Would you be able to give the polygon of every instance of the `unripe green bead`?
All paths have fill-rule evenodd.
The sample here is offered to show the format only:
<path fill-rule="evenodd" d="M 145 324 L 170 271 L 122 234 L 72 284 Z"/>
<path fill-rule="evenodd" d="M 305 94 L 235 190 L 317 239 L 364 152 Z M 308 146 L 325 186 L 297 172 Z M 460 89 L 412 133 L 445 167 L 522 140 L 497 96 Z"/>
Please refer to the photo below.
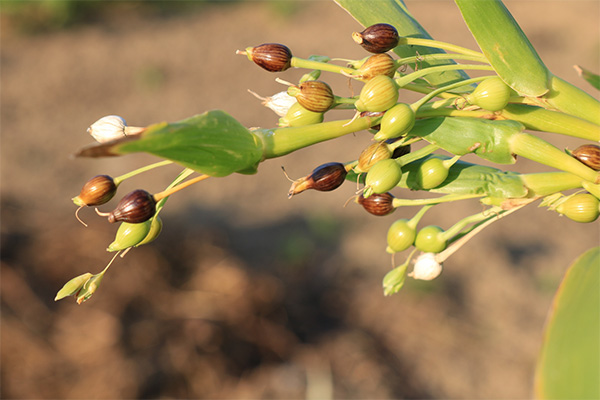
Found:
<path fill-rule="evenodd" d="M 471 104 L 475 104 L 483 109 L 491 111 L 498 111 L 503 109 L 508 103 L 511 93 L 510 87 L 503 82 L 501 78 L 497 77 L 492 77 L 481 82 L 470 95 L 466 95 L 466 100 Z"/>
<path fill-rule="evenodd" d="M 400 103 L 393 106 L 393 107 L 386 111 L 381 121 L 381 126 L 379 132 L 374 137 L 375 140 L 380 141 L 396 138 L 406 134 L 411 130 L 415 123 L 415 112 L 408 104 Z"/>
<path fill-rule="evenodd" d="M 447 179 L 449 173 L 449 169 L 440 158 L 431 158 L 422 163 L 422 164 L 416 173 L 416 182 L 418 187 L 422 189 L 427 190 L 438 187 L 440 185 Z"/>
<path fill-rule="evenodd" d="M 279 123 L 279 127 L 296 127 L 309 125 L 316 124 L 323 122 L 323 113 L 310 111 L 304 108 L 300 103 L 296 102 L 290 108 L 284 117 L 280 118 Z"/>
<path fill-rule="evenodd" d="M 377 162 L 368 171 L 365 182 L 366 186 L 364 195 L 367 197 L 373 193 L 380 194 L 387 192 L 395 187 L 396 187 L 402 176 L 402 171 L 400 166 L 394 159 L 385 159 Z"/>
<path fill-rule="evenodd" d="M 365 111 L 374 112 L 380 112 L 388 110 L 396 104 L 399 95 L 397 85 L 393 79 L 384 75 L 378 75 L 368 81 L 363 88 L 358 99 L 355 104 L 356 109 L 361 112 Z"/>
<path fill-rule="evenodd" d="M 119 227 L 116 234 L 115 240 L 108 246 L 107 251 L 112 252 L 126 249 L 138 245 L 143 241 L 150 231 L 151 227 L 151 220 L 148 220 L 141 223 L 131 223 L 123 222 Z"/>
<path fill-rule="evenodd" d="M 155 240 L 159 236 L 162 231 L 163 224 L 161 219 L 159 216 L 155 216 L 154 218 L 150 220 L 151 224 L 149 232 L 143 240 L 134 247 L 137 247 L 147 244 Z"/>
<path fill-rule="evenodd" d="M 556 211 L 566 216 L 573 221 L 583 223 L 589 223 L 595 221 L 600 214 L 600 202 L 594 195 L 587 193 L 579 193 L 581 194 L 576 194 L 570 197 L 556 208 Z"/>
<path fill-rule="evenodd" d="M 412 246 L 416 237 L 416 230 L 410 220 L 404 219 L 399 219 L 392 224 L 388 230 L 387 237 L 388 251 L 393 252 L 400 252 L 405 250 Z"/>
<path fill-rule="evenodd" d="M 431 253 L 438 253 L 442 251 L 446 248 L 447 244 L 446 240 L 443 236 L 444 231 L 439 227 L 434 225 L 430 225 L 423 228 L 418 232 L 415 241 L 415 247 L 420 250 L 424 252 Z"/>

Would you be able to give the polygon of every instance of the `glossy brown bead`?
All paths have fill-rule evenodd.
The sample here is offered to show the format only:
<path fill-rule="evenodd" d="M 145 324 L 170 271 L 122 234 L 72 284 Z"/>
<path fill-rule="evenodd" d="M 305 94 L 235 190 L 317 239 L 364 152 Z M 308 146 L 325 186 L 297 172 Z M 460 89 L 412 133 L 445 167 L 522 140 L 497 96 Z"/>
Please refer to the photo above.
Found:
<path fill-rule="evenodd" d="M 111 223 L 119 222 L 138 223 L 144 222 L 153 217 L 156 211 L 156 202 L 151 194 L 143 190 L 139 189 L 131 192 L 121 199 L 116 208 L 108 216 L 108 221 Z"/>
<path fill-rule="evenodd" d="M 380 194 L 373 194 L 366 198 L 361 195 L 358 197 L 357 202 L 362 205 L 365 210 L 370 213 L 377 216 L 383 216 L 391 214 L 395 211 L 395 207 L 393 206 L 393 202 L 394 196 L 388 192 Z"/>
<path fill-rule="evenodd" d="M 107 175 L 97 175 L 86 182 L 82 188 L 79 195 L 72 200 L 78 205 L 84 206 L 95 206 L 104 204 L 113 198 L 117 190 L 117 186 L 114 181 L 113 178 Z"/>
<path fill-rule="evenodd" d="M 336 162 L 332 162 L 330 163 L 323 164 L 313 170 L 310 175 L 294 181 L 288 193 L 289 197 L 309 189 L 313 189 L 319 191 L 331 191 L 336 189 L 344 183 L 347 174 L 347 170 L 343 164 Z"/>
<path fill-rule="evenodd" d="M 290 49 L 285 45 L 274 43 L 267 43 L 254 47 L 247 48 L 246 51 L 253 62 L 254 62 L 259 66 L 264 69 L 271 72 L 280 72 L 289 69 L 291 65 L 292 54 Z"/>
<path fill-rule="evenodd" d="M 388 24 L 381 23 L 372 25 L 361 32 L 354 32 L 352 36 L 355 42 L 359 44 L 367 51 L 373 53 L 383 53 L 392 49 L 398 45 L 399 40 L 399 36 L 396 28 Z"/>
<path fill-rule="evenodd" d="M 600 172 L 600 146 L 593 144 L 586 144 L 579 147 L 572 152 L 573 157 L 574 157 L 584 164 L 590 168 Z"/>

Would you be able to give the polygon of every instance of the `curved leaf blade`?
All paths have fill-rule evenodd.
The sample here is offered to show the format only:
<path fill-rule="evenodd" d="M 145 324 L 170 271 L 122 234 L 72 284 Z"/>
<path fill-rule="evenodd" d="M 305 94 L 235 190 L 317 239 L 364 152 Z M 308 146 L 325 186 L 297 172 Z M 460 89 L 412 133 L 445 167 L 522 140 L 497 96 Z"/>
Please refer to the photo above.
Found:
<path fill-rule="evenodd" d="M 531 44 L 528 39 L 510 13 L 500 0 L 455 0 L 468 27 L 482 51 L 499 76 L 512 88 L 522 95 L 533 96 L 540 96 L 549 91 L 549 85 L 550 73 Z"/>
<path fill-rule="evenodd" d="M 544 342 L 538 361 L 535 378 L 535 390 L 537 398 L 568 399 L 600 399 L 600 247 L 596 247 L 583 254 L 570 266 L 556 294 L 546 327 Z"/>

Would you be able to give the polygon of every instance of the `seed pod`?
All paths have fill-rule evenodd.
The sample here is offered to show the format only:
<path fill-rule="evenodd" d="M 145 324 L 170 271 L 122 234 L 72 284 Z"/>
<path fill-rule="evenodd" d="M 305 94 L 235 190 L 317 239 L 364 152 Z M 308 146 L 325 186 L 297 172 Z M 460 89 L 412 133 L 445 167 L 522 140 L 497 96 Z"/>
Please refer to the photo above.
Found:
<path fill-rule="evenodd" d="M 600 201 L 594 196 L 588 193 L 579 193 L 571 196 L 564 202 L 559 205 L 556 209 L 557 212 L 566 216 L 573 221 L 583 223 L 589 223 L 595 221 L 600 214 Z"/>
<path fill-rule="evenodd" d="M 357 71 L 355 76 L 363 80 L 367 81 L 376 76 L 380 75 L 384 75 L 392 78 L 396 71 L 397 67 L 392 57 L 386 53 L 376 54 L 369 57 L 366 61 Z"/>
<path fill-rule="evenodd" d="M 134 247 L 139 247 L 139 246 L 147 244 L 155 240 L 159 236 L 162 231 L 163 224 L 162 220 L 159 216 L 156 216 L 150 220 L 151 222 L 150 230 L 144 239 Z"/>
<path fill-rule="evenodd" d="M 444 250 L 447 245 L 447 241 L 443 236 L 444 230 L 438 226 L 431 225 L 423 228 L 418 232 L 415 241 L 415 247 L 424 252 L 431 253 L 438 253 Z"/>
<path fill-rule="evenodd" d="M 367 51 L 373 53 L 384 53 L 392 49 L 398 45 L 399 40 L 399 36 L 396 28 L 388 24 L 381 23 L 372 25 L 361 32 L 354 32 L 352 35 L 353 40 L 360 45 Z"/>
<path fill-rule="evenodd" d="M 344 181 L 347 174 L 347 170 L 343 164 L 336 162 L 323 164 L 314 169 L 311 174 L 307 176 L 294 181 L 288 193 L 288 197 L 292 197 L 294 195 L 309 189 L 313 189 L 319 191 L 331 191 L 339 187 Z"/>
<path fill-rule="evenodd" d="M 267 43 L 254 47 L 249 47 L 245 49 L 245 52 L 237 52 L 239 53 L 247 55 L 248 59 L 252 61 L 265 70 L 272 72 L 281 72 L 291 68 L 292 51 L 285 45 L 274 43 Z"/>
<path fill-rule="evenodd" d="M 381 121 L 381 127 L 378 133 L 374 137 L 375 140 L 383 140 L 397 138 L 406 134 L 411 130 L 415 123 L 415 112 L 410 106 L 404 103 L 400 103 L 393 106 L 393 107 L 386 111 Z"/>
<path fill-rule="evenodd" d="M 392 224 L 389 229 L 387 235 L 387 242 L 389 251 L 393 253 L 404 251 L 413 245 L 416 237 L 416 230 L 410 220 L 406 219 L 399 219 Z"/>
<path fill-rule="evenodd" d="M 573 157 L 574 157 L 584 164 L 590 168 L 600 172 L 600 146 L 593 144 L 587 144 L 580 146 L 571 153 Z"/>
<path fill-rule="evenodd" d="M 379 75 L 369 80 L 362 89 L 358 99 L 355 104 L 356 109 L 361 112 L 365 111 L 376 112 L 386 111 L 396 104 L 399 95 L 397 86 L 393 79 L 384 75 Z"/>
<path fill-rule="evenodd" d="M 330 109 L 334 104 L 335 99 L 332 89 L 327 83 L 321 81 L 313 80 L 300 83 L 299 86 L 291 86 L 288 90 L 288 94 L 296 98 L 298 102 L 306 109 L 313 112 L 323 113 Z"/>
<path fill-rule="evenodd" d="M 402 171 L 400 166 L 394 159 L 385 159 L 379 161 L 372 166 L 369 170 L 366 177 L 365 182 L 366 185 L 364 193 L 365 197 L 369 197 L 373 193 L 379 194 L 387 192 L 396 187 L 402 176 Z"/>
<path fill-rule="evenodd" d="M 362 151 L 358 159 L 358 163 L 354 170 L 357 172 L 366 172 L 376 163 L 381 160 L 388 159 L 392 157 L 392 152 L 386 143 L 377 142 L 370 145 Z"/>
<path fill-rule="evenodd" d="M 493 77 L 483 81 L 477 86 L 473 92 L 465 97 L 468 103 L 477 105 L 483 109 L 490 111 L 498 111 L 503 109 L 508 103 L 511 93 L 510 87 L 503 82 L 501 78 L 497 77 Z"/>
<path fill-rule="evenodd" d="M 132 223 L 134 224 L 146 221 L 155 215 L 156 207 L 156 202 L 151 194 L 143 190 L 139 189 L 131 192 L 121 199 L 116 208 L 108 214 L 108 220 L 110 223 L 114 223 L 118 221 Z"/>
<path fill-rule="evenodd" d="M 378 194 L 374 194 L 366 198 L 362 195 L 358 196 L 357 201 L 365 210 L 371 214 L 378 216 L 384 216 L 393 213 L 395 210 L 393 203 L 394 196 L 389 193 Z"/>
<path fill-rule="evenodd" d="M 308 110 L 300 104 L 296 102 L 290 108 L 285 116 L 279 119 L 279 127 L 294 127 L 310 125 L 320 123 L 322 122 L 324 117 L 323 113 L 319 113 Z"/>
<path fill-rule="evenodd" d="M 104 204 L 113 198 L 117 190 L 117 186 L 114 181 L 113 178 L 107 175 L 97 175 L 86 182 L 80 192 L 80 194 L 71 200 L 78 206 L 95 206 Z"/>
<path fill-rule="evenodd" d="M 150 232 L 152 221 L 148 220 L 141 223 L 132 223 L 122 222 L 118 229 L 114 241 L 108 246 L 107 251 L 112 252 L 123 250 L 140 244 L 148 234 Z"/>

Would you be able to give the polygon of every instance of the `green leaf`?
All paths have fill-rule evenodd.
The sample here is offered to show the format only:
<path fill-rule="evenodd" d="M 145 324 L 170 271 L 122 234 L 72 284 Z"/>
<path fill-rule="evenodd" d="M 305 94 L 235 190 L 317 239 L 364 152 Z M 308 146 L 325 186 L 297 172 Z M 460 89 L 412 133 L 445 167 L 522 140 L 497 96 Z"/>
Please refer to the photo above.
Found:
<path fill-rule="evenodd" d="M 432 118 L 421 119 L 417 121 L 408 136 L 418 136 L 435 145 L 455 155 L 463 155 L 473 153 L 486 160 L 501 164 L 513 164 L 515 159 L 509 146 L 509 136 L 524 131 L 524 126 L 519 122 L 508 120 L 497 121 L 477 118 L 459 117 L 436 117 Z"/>
<path fill-rule="evenodd" d="M 428 32 L 412 17 L 402 0 L 379 0 L 375 1 L 355 0 L 333 0 L 337 3 L 355 18 L 360 23 L 366 27 L 378 23 L 387 23 L 394 26 L 401 37 L 407 37 L 432 39 Z M 432 86 L 439 87 L 452 83 L 469 78 L 467 74 L 462 71 L 448 71 L 429 75 L 425 78 Z M 421 55 L 430 54 L 444 53 L 444 51 L 436 48 L 420 46 L 398 46 L 392 51 L 401 57 L 411 57 L 416 55 L 417 53 Z M 431 66 L 440 65 L 454 64 L 454 61 L 432 61 L 426 62 L 424 61 L 419 64 L 421 68 L 426 68 Z"/>
<path fill-rule="evenodd" d="M 544 342 L 537 364 L 535 379 L 535 392 L 537 398 L 548 399 L 600 399 L 600 247 L 596 247 L 583 254 L 570 266 L 556 294 L 546 327 Z"/>
<path fill-rule="evenodd" d="M 174 123 L 159 123 L 148 126 L 142 134 L 107 143 L 95 145 L 81 150 L 77 155 L 90 157 L 122 155 L 138 152 L 146 152 L 172 161 L 201 173 L 213 176 L 225 176 L 235 172 L 246 173 L 254 173 L 263 155 L 262 142 L 247 129 L 227 113 L 219 110 L 211 111 Z"/>
<path fill-rule="evenodd" d="M 505 6 L 500 0 L 455 0 L 469 29 L 486 57 L 497 73 L 506 83 L 520 94 L 530 96 L 540 96 L 548 92 L 550 74 L 546 67 L 524 33 Z"/>
<path fill-rule="evenodd" d="M 575 66 L 575 68 L 579 75 L 582 77 L 595 88 L 600 90 L 600 76 L 580 66 Z"/>

